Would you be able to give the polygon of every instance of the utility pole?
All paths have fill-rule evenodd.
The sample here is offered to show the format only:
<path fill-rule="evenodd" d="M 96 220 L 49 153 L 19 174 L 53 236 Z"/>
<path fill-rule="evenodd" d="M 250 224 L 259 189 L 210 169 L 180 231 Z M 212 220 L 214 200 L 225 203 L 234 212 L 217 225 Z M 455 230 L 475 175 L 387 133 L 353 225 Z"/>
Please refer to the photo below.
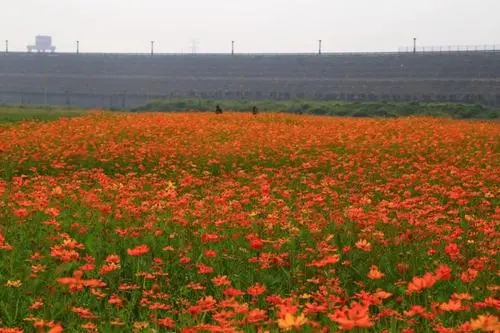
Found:
<path fill-rule="evenodd" d="M 319 49 L 318 54 L 321 55 L 322 53 L 322 40 L 319 40 Z"/>
<path fill-rule="evenodd" d="M 414 42 L 413 53 L 416 53 L 416 44 L 417 38 L 413 38 Z"/>
<path fill-rule="evenodd" d="M 193 54 L 197 54 L 198 50 L 199 40 L 197 39 L 192 39 L 190 43 L 191 49 L 191 53 Z"/>
<path fill-rule="evenodd" d="M 76 53 L 79 54 L 80 53 L 79 44 L 80 43 L 77 39 L 76 44 Z"/>
<path fill-rule="evenodd" d="M 235 42 L 233 39 L 232 44 L 231 55 L 234 55 L 235 49 Z"/>
<path fill-rule="evenodd" d="M 151 43 L 151 56 L 155 55 L 154 54 L 154 41 L 149 42 Z"/>
<path fill-rule="evenodd" d="M 5 53 L 8 53 L 9 51 L 9 40 L 5 40 Z"/>

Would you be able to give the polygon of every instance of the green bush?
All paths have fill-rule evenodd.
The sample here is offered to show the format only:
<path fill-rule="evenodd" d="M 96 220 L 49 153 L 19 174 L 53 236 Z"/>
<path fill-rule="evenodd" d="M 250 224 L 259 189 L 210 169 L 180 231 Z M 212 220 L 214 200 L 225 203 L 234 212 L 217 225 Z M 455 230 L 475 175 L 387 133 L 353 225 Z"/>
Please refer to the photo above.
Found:
<path fill-rule="evenodd" d="M 344 102 L 310 101 L 295 100 L 291 101 L 262 101 L 240 100 L 227 100 L 221 101 L 197 99 L 172 99 L 155 101 L 143 106 L 134 109 L 135 112 L 148 111 L 166 112 L 193 111 L 203 112 L 214 111 L 218 103 L 224 111 L 250 112 L 253 106 L 258 107 L 260 111 L 282 112 L 300 114 L 364 117 L 395 117 L 418 116 L 430 116 L 447 117 L 461 119 L 500 119 L 500 109 L 471 104 L 435 103 L 425 103 L 416 101 L 404 102 L 389 102 L 385 101 L 373 102 Z"/>

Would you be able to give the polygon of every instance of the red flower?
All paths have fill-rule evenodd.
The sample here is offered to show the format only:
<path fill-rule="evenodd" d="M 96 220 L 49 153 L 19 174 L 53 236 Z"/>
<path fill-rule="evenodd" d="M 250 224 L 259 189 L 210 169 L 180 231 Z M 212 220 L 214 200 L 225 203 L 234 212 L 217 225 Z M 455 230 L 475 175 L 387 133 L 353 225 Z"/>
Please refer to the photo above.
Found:
<path fill-rule="evenodd" d="M 157 320 L 157 324 L 162 327 L 165 327 L 171 329 L 175 328 L 175 322 L 172 318 L 166 317 Z"/>
<path fill-rule="evenodd" d="M 258 283 L 255 284 L 247 289 L 247 293 L 252 296 L 256 296 L 260 295 L 266 291 L 266 287 Z"/>
<path fill-rule="evenodd" d="M 150 249 L 148 245 L 139 245 L 131 249 L 128 249 L 127 252 L 130 256 L 140 256 L 149 252 L 150 252 Z"/>
<path fill-rule="evenodd" d="M 455 260 L 459 259 L 461 255 L 460 254 L 460 249 L 457 244 L 453 243 L 449 243 L 445 248 L 445 253 L 451 258 L 449 259 Z"/>
<path fill-rule="evenodd" d="M 412 281 L 408 284 L 407 293 L 408 294 L 414 293 L 418 293 L 425 289 L 431 288 L 436 282 L 437 281 L 437 277 L 431 273 L 427 273 L 422 277 L 413 277 Z"/>
<path fill-rule="evenodd" d="M 349 330 L 356 327 L 365 328 L 371 328 L 374 324 L 370 319 L 368 307 L 357 303 L 355 303 L 349 308 L 345 308 L 342 310 L 337 310 L 333 315 L 329 315 L 329 318 L 340 325 L 341 329 Z"/>

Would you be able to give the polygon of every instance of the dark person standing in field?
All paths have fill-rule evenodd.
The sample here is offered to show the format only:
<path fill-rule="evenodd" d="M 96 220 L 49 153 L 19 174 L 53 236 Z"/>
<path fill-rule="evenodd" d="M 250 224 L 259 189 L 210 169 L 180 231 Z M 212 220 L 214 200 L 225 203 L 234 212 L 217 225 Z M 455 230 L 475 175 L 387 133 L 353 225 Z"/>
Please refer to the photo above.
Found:
<path fill-rule="evenodd" d="M 216 114 L 222 114 L 223 112 L 219 105 L 217 105 L 216 108 Z"/>
<path fill-rule="evenodd" d="M 255 106 L 253 106 L 252 113 L 255 117 L 258 113 L 258 108 Z"/>

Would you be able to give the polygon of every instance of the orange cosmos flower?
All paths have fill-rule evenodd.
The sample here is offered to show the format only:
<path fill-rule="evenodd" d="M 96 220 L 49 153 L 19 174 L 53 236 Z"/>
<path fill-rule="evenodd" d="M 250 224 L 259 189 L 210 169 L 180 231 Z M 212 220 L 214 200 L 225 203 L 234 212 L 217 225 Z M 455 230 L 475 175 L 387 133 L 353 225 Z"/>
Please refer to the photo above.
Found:
<path fill-rule="evenodd" d="M 97 325 L 94 324 L 89 322 L 89 323 L 82 324 L 81 327 L 86 330 L 90 332 L 97 332 Z"/>
<path fill-rule="evenodd" d="M 157 323 L 159 326 L 167 328 L 172 329 L 175 327 L 175 322 L 172 318 L 166 317 L 157 320 Z"/>
<path fill-rule="evenodd" d="M 288 331 L 294 329 L 301 329 L 299 328 L 308 322 L 308 321 L 304 314 L 302 314 L 298 316 L 297 317 L 290 313 L 286 313 L 283 319 L 278 319 L 278 326 L 283 330 Z"/>
<path fill-rule="evenodd" d="M 256 296 L 260 295 L 266 291 L 266 287 L 258 283 L 255 284 L 247 289 L 247 293 L 252 296 Z"/>
<path fill-rule="evenodd" d="M 431 288 L 436 282 L 437 278 L 434 274 L 430 273 L 426 273 L 423 277 L 413 277 L 412 282 L 408 283 L 407 294 L 418 293 L 425 289 Z"/>
<path fill-rule="evenodd" d="M 380 271 L 377 266 L 373 265 L 372 265 L 369 272 L 367 276 L 368 276 L 369 279 L 376 280 L 383 278 L 386 275 Z"/>
<path fill-rule="evenodd" d="M 354 303 L 350 308 L 345 308 L 342 310 L 337 310 L 333 315 L 329 315 L 329 318 L 340 325 L 341 329 L 349 330 L 356 327 L 365 328 L 369 328 L 374 325 L 369 316 L 369 310 L 367 306 L 362 305 L 358 303 Z"/>
<path fill-rule="evenodd" d="M 23 332 L 25 331 L 20 328 L 11 328 L 3 327 L 5 328 L 0 328 L 0 333 L 25 333 Z"/>
<path fill-rule="evenodd" d="M 127 250 L 127 253 L 131 256 L 139 256 L 147 253 L 151 250 L 150 249 L 148 245 L 139 245 L 134 248 L 130 249 Z"/>
<path fill-rule="evenodd" d="M 216 257 L 217 253 L 216 251 L 212 250 L 207 250 L 204 252 L 204 256 L 209 257 L 207 258 L 211 258 Z"/>
<path fill-rule="evenodd" d="M 372 247 L 371 243 L 364 239 L 362 239 L 357 242 L 356 242 L 355 246 L 359 249 L 364 251 L 369 252 L 371 251 Z"/>
<path fill-rule="evenodd" d="M 35 310 L 37 310 L 43 307 L 44 303 L 42 299 L 38 299 L 34 301 L 30 307 L 30 309 Z"/>
<path fill-rule="evenodd" d="M 197 304 L 201 309 L 201 310 L 205 312 L 212 311 L 216 308 L 217 302 L 212 296 L 208 296 L 198 300 Z"/>
<path fill-rule="evenodd" d="M 450 312 L 454 312 L 461 311 L 462 309 L 462 305 L 460 300 L 449 300 L 449 302 L 440 304 L 439 308 L 444 311 Z"/>
<path fill-rule="evenodd" d="M 267 319 L 267 314 L 265 310 L 257 309 L 253 309 L 247 314 L 246 319 L 247 323 L 252 324 L 253 324 L 264 321 Z"/>
<path fill-rule="evenodd" d="M 56 324 L 46 333 L 60 333 L 64 332 L 64 330 L 61 324 Z"/>
<path fill-rule="evenodd" d="M 197 264 L 196 266 L 198 269 L 198 273 L 201 274 L 209 274 L 213 272 L 215 270 L 212 267 L 204 264 Z"/>
<path fill-rule="evenodd" d="M 468 268 L 466 272 L 461 273 L 460 277 L 461 279 L 464 283 L 468 283 L 472 282 L 478 277 L 479 273 L 477 270 L 470 268 Z"/>
<path fill-rule="evenodd" d="M 125 324 L 120 318 L 116 318 L 118 319 L 112 320 L 110 321 L 110 325 L 113 326 L 125 326 Z"/>
<path fill-rule="evenodd" d="M 446 265 L 440 265 L 436 270 L 435 272 L 436 276 L 439 280 L 450 280 L 452 276 L 452 269 Z"/>
<path fill-rule="evenodd" d="M 231 282 L 227 276 L 218 276 L 211 279 L 212 283 L 216 286 L 227 286 L 231 285 Z"/>
<path fill-rule="evenodd" d="M 340 256 L 338 255 L 331 255 L 322 259 L 314 261 L 308 264 L 305 265 L 308 267 L 319 267 L 319 268 L 334 264 L 340 261 Z"/>
<path fill-rule="evenodd" d="M 380 289 L 377 289 L 377 290 L 373 295 L 379 299 L 383 300 L 391 297 L 393 294 Z"/>
<path fill-rule="evenodd" d="M 82 278 L 83 276 L 83 271 L 78 270 L 73 273 L 73 277 L 63 277 L 56 280 L 63 285 L 68 285 L 70 292 L 75 292 L 80 291 L 84 289 L 84 287 L 101 288 L 106 286 L 106 283 L 100 280 L 94 279 L 89 279 L 87 280 Z"/>
<path fill-rule="evenodd" d="M 0 250 L 10 251 L 14 248 L 12 246 L 5 242 L 5 238 L 0 230 Z"/>
<path fill-rule="evenodd" d="M 114 305 L 118 308 L 124 307 L 123 306 L 123 300 L 117 295 L 111 295 L 109 301 L 108 299 L 108 303 Z"/>
<path fill-rule="evenodd" d="M 452 260 L 456 260 L 461 257 L 460 250 L 460 249 L 458 245 L 454 243 L 449 243 L 445 248 L 445 252 Z"/>
<path fill-rule="evenodd" d="M 491 315 L 487 314 L 489 315 L 480 315 L 477 319 L 473 320 L 471 320 L 470 325 L 471 323 L 471 328 L 475 330 L 479 330 L 483 332 L 493 332 L 495 333 L 500 332 L 500 322 L 497 316 Z"/>
<path fill-rule="evenodd" d="M 97 316 L 92 313 L 89 309 L 81 307 L 74 307 L 70 309 L 71 311 L 77 314 L 83 319 L 97 319 Z"/>
<path fill-rule="evenodd" d="M 223 292 L 225 296 L 230 297 L 236 297 L 244 295 L 245 293 L 240 290 L 235 288 L 230 287 L 226 289 L 225 288 L 224 292 Z"/>
<path fill-rule="evenodd" d="M 452 300 L 453 299 L 462 300 L 466 301 L 471 300 L 473 299 L 471 295 L 468 293 L 455 293 L 451 295 Z"/>

